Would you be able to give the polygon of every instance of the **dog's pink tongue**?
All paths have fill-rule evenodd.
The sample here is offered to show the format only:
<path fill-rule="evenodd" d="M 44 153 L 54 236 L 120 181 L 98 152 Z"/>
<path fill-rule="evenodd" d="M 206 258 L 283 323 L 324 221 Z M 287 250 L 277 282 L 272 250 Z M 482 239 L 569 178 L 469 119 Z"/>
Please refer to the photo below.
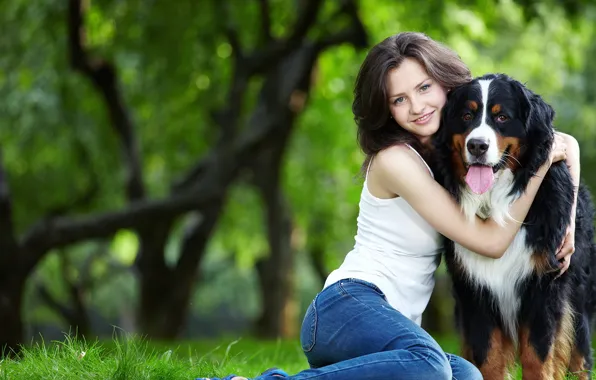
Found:
<path fill-rule="evenodd" d="M 482 194 L 489 190 L 493 183 L 494 178 L 492 168 L 487 166 L 474 165 L 470 167 L 466 176 L 466 182 L 473 192 L 477 194 Z"/>

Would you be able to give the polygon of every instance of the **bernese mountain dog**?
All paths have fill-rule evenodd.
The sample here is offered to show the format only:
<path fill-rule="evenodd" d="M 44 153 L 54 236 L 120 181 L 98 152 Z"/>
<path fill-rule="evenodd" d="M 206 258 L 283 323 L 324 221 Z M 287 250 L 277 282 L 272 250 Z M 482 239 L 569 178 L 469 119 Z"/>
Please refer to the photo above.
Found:
<path fill-rule="evenodd" d="M 504 379 L 519 358 L 524 379 L 564 379 L 569 371 L 582 378 L 588 378 L 592 368 L 591 324 L 596 302 L 596 246 L 594 242 L 594 207 L 588 190 L 581 184 L 578 193 L 575 234 L 575 251 L 568 271 L 559 277 L 558 261 L 555 256 L 569 225 L 574 192 L 571 176 L 564 161 L 552 165 L 544 179 L 518 234 L 503 256 L 497 259 L 481 256 L 452 241 L 445 239 L 445 262 L 452 279 L 457 325 L 461 335 L 463 356 L 475 364 L 487 380 Z M 468 217 L 492 218 L 498 223 L 517 223 L 508 214 L 509 207 L 524 191 L 531 177 L 547 159 L 554 139 L 553 119 L 556 113 L 543 99 L 512 78 L 501 74 L 487 74 L 451 91 L 442 113 L 442 127 L 434 140 L 436 151 L 434 167 L 436 178 L 457 200 Z"/>

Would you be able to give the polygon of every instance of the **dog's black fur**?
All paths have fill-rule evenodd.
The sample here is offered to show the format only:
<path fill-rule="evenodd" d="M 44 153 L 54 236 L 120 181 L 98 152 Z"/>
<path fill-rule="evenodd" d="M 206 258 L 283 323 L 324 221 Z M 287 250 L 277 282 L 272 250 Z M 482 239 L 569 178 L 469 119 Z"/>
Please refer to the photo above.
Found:
<path fill-rule="evenodd" d="M 446 264 L 452 280 L 456 304 L 456 319 L 462 338 L 464 356 L 478 366 L 486 379 L 502 379 L 517 352 L 520 356 L 525 378 L 560 378 L 560 374 L 567 371 L 588 371 L 592 369 L 591 324 L 596 304 L 596 247 L 594 243 L 594 207 L 589 192 L 583 184 L 579 187 L 575 225 L 575 251 L 568 271 L 558 278 L 558 263 L 555 256 L 569 224 L 573 198 L 572 178 L 564 161 L 552 165 L 543 181 L 521 229 L 526 232 L 524 252 L 509 252 L 521 255 L 531 253 L 534 267 L 531 273 L 518 281 L 515 291 L 519 304 L 515 322 L 517 331 L 508 331 L 494 291 L 491 287 L 472 280 L 475 268 L 460 260 L 457 251 L 457 244 L 445 238 Z M 498 152 L 506 151 L 509 157 L 503 156 L 494 171 L 511 170 L 513 174 L 510 195 L 514 198 L 524 190 L 533 175 L 548 158 L 554 137 L 553 119 L 556 113 L 543 99 L 512 78 L 501 74 L 488 74 L 451 91 L 442 113 L 442 126 L 434 140 L 436 151 L 433 167 L 437 180 L 460 202 L 467 185 L 463 180 L 468 166 L 464 158 L 465 144 L 460 143 L 470 131 L 482 124 L 481 117 L 469 107 L 469 100 L 475 101 L 482 111 L 483 101 L 479 80 L 491 80 L 485 123 L 493 129 L 502 145 Z M 497 122 L 491 111 L 506 115 L 507 122 Z M 570 349 L 565 347 L 565 333 L 573 335 Z M 572 326 L 564 321 L 572 311 Z M 485 209 L 489 216 L 493 210 Z"/>

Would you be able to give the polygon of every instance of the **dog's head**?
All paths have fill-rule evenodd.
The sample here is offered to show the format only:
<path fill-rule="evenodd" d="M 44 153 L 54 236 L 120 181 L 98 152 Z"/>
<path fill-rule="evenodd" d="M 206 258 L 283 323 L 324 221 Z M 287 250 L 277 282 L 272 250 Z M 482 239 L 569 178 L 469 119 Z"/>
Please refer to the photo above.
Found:
<path fill-rule="evenodd" d="M 518 190 L 525 187 L 531 176 L 545 161 L 548 157 L 554 136 L 552 122 L 555 114 L 553 109 L 538 96 L 530 91 L 521 83 L 505 75 L 487 74 L 451 91 L 442 114 L 442 126 L 435 140 L 436 147 L 447 162 L 442 163 L 449 167 L 456 180 L 462 184 L 466 183 L 472 192 L 481 194 L 491 189 L 495 179 L 502 171 L 509 170 L 513 173 Z"/>

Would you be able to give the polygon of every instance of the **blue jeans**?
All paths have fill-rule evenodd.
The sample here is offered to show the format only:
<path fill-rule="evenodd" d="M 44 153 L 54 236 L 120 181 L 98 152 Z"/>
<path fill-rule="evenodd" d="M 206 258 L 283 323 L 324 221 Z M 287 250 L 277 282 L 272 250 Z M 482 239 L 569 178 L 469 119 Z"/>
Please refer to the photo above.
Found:
<path fill-rule="evenodd" d="M 364 380 L 369 379 L 472 380 L 483 379 L 479 370 L 469 362 L 457 356 L 444 353 L 436 341 L 422 328 L 390 306 L 381 291 L 373 284 L 357 279 L 344 279 L 328 287 L 317 295 L 307 310 L 301 330 L 301 344 L 311 368 L 289 377 L 292 379 L 320 379 Z M 280 379 L 273 377 L 258 377 L 257 379 Z"/>

